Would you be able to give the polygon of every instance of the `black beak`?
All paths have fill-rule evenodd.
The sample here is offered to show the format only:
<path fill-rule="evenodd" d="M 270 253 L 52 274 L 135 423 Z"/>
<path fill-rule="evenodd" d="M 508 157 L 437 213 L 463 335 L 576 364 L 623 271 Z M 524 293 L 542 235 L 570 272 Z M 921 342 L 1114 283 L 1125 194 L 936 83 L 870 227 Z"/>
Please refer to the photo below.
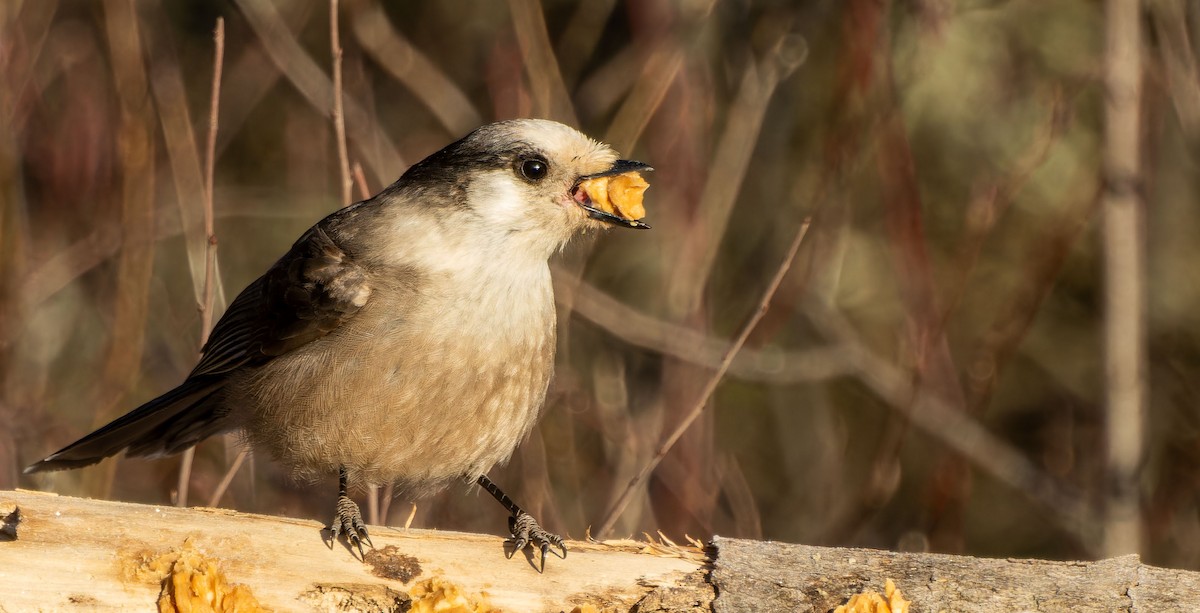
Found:
<path fill-rule="evenodd" d="M 577 190 L 579 183 L 586 180 L 635 172 L 643 172 L 655 170 L 649 165 L 641 162 L 628 160 L 617 160 L 609 170 L 580 177 L 575 186 Z M 639 229 L 651 229 L 649 225 L 641 221 L 626 219 L 609 213 L 580 202 L 581 207 L 586 211 L 591 218 L 618 226 Z"/>

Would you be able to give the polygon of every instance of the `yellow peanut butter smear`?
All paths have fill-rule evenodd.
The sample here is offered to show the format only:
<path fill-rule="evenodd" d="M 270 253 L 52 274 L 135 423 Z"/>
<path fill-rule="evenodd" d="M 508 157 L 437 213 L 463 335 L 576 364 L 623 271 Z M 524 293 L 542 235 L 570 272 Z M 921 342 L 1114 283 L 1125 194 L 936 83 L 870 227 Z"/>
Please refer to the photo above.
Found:
<path fill-rule="evenodd" d="M 596 208 L 628 220 L 639 220 L 645 217 L 645 209 L 643 203 L 643 195 L 649 185 L 638 172 L 630 172 L 625 174 L 588 179 L 580 183 L 580 187 L 585 191 L 591 201 L 591 205 Z"/>

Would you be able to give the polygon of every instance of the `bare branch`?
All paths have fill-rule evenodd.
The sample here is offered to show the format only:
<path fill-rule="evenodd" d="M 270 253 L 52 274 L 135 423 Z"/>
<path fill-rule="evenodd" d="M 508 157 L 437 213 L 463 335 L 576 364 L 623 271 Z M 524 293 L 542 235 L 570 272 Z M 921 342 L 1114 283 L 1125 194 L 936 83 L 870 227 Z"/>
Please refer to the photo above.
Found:
<path fill-rule="evenodd" d="M 218 16 L 216 29 L 211 33 L 214 44 L 214 57 L 212 61 L 212 95 L 209 101 L 209 134 L 204 153 L 204 235 L 206 239 L 204 255 L 204 288 L 203 297 L 200 301 L 200 348 L 209 342 L 209 334 L 212 330 L 212 301 L 216 285 L 217 237 L 212 209 L 212 178 L 215 174 L 218 118 L 221 108 L 221 75 L 224 65 L 224 19 Z M 196 455 L 196 447 L 188 447 L 180 457 L 178 490 L 179 494 L 174 503 L 179 506 L 187 506 L 187 494 L 192 477 L 192 463 Z M 212 498 L 220 500 L 225 487 L 218 487 Z M 230 481 L 241 463 L 236 461 L 228 476 Z M 228 486 L 227 481 L 222 481 L 222 486 Z"/>
<path fill-rule="evenodd" d="M 224 58 L 224 19 L 218 17 L 214 32 L 214 61 L 210 103 L 209 130 L 207 137 L 205 161 L 204 228 L 206 240 L 205 263 L 202 297 L 200 306 L 201 324 L 200 347 L 205 346 L 212 328 L 216 277 L 217 238 L 215 234 L 214 213 L 214 184 L 215 152 L 219 113 L 220 89 Z M 187 506 L 190 478 L 195 449 L 191 446 L 182 453 L 177 486 L 176 506 Z M 219 501 L 220 493 L 213 495 Z M 240 463 L 235 463 L 234 472 Z"/>
<path fill-rule="evenodd" d="M 218 129 L 220 91 L 224 57 L 224 20 L 218 17 L 214 33 L 214 61 L 209 120 L 209 131 L 207 137 L 205 162 L 204 225 L 207 246 L 206 250 L 205 273 L 203 288 L 203 301 L 201 307 L 201 347 L 205 344 L 212 327 L 214 292 L 216 272 L 217 239 L 214 227 L 214 187 L 215 151 Z"/>
<path fill-rule="evenodd" d="M 518 43 L 523 56 L 533 98 L 535 115 L 574 125 L 578 123 L 572 103 L 562 78 L 550 39 L 540 2 L 536 0 L 508 0 Z"/>
<path fill-rule="evenodd" d="M 1106 9 L 1105 101 L 1104 168 L 1105 193 L 1103 198 L 1105 270 L 1105 361 L 1107 407 L 1106 439 L 1107 463 L 1104 552 L 1111 555 L 1141 551 L 1140 468 L 1144 454 L 1146 340 L 1144 258 L 1145 241 L 1141 205 L 1140 143 L 1141 63 L 1141 13 L 1139 0 L 1107 0 Z"/>
<path fill-rule="evenodd" d="M 584 281 L 573 282 L 569 273 L 554 266 L 556 299 L 565 304 L 571 304 L 574 312 L 584 319 L 624 342 L 714 370 L 718 368 L 730 341 L 706 335 L 693 329 L 650 316 L 609 295 Z M 729 375 L 746 380 L 783 384 L 818 381 L 855 373 L 849 353 L 836 345 L 801 350 L 763 349 L 742 349 L 729 367 Z"/>
<path fill-rule="evenodd" d="M 649 53 L 649 57 L 641 61 L 644 68 L 610 125 L 605 137 L 606 141 L 621 151 L 630 151 L 663 101 L 669 88 L 675 81 L 683 66 L 686 49 L 683 42 L 667 37 Z M 701 23 L 710 15 L 715 1 L 710 0 L 685 11 L 685 19 Z"/>
<path fill-rule="evenodd" d="M 993 477 L 1027 496 L 1058 522 L 1063 529 L 1078 536 L 1083 544 L 1094 543 L 1099 523 L 1083 498 L 1066 490 L 1016 449 L 990 432 L 974 418 L 928 390 L 915 388 L 911 374 L 874 354 L 858 337 L 848 322 L 819 301 L 808 300 L 806 313 L 818 328 L 830 334 L 834 342 L 853 354 L 859 380 L 877 396 L 902 414 L 916 426 Z"/>
<path fill-rule="evenodd" d="M 360 198 L 364 200 L 368 199 L 371 195 L 370 189 L 367 182 L 362 166 L 356 161 L 352 167 L 352 173 L 355 184 L 359 190 Z"/>
<path fill-rule="evenodd" d="M 314 108 L 327 118 L 333 111 L 333 88 L 332 81 L 302 47 L 273 4 L 267 0 L 234 0 L 261 41 L 265 50 L 279 69 Z M 353 98 L 344 96 L 343 103 L 349 134 L 359 142 L 378 141 L 379 146 L 361 150 L 362 159 L 375 175 L 381 177 L 395 177 L 406 165 L 395 146 L 386 133 Z"/>
<path fill-rule="evenodd" d="M 810 225 L 810 220 L 806 219 L 801 225 L 784 258 L 767 287 L 756 309 L 739 334 L 726 351 L 718 368 L 709 379 L 699 397 L 689 412 L 660 445 L 653 456 L 630 482 L 601 522 L 595 534 L 601 539 L 609 532 L 636 492 L 684 433 L 700 415 L 740 349 L 768 309 L 772 299 L 791 266 Z"/>
<path fill-rule="evenodd" d="M 215 489 L 208 502 L 207 507 L 217 507 L 232 481 L 248 454 L 248 449 L 243 449 L 239 451 L 231 465 Z"/>
<path fill-rule="evenodd" d="M 694 253 L 683 253 L 681 259 L 694 263 L 672 277 L 668 290 L 668 302 L 681 314 L 691 313 L 697 308 L 716 256 L 717 248 L 724 234 L 755 146 L 768 106 L 777 86 L 802 64 L 807 52 L 804 40 L 789 32 L 780 34 L 767 57 L 747 67 L 742 79 L 737 97 L 731 108 L 706 180 L 696 222 L 700 224 L 687 248 Z"/>
<path fill-rule="evenodd" d="M 343 52 L 340 43 L 338 12 L 338 0 L 330 0 L 330 27 L 333 85 L 333 102 L 332 115 L 335 131 L 335 137 L 338 155 L 338 169 L 341 180 L 341 202 L 343 206 L 351 203 L 352 182 L 350 172 L 347 147 L 345 121 L 343 107 L 342 61 Z"/>
<path fill-rule="evenodd" d="M 480 114 L 459 86 L 411 42 L 392 26 L 381 4 L 377 2 L 347 1 L 350 12 L 350 25 L 360 45 L 385 70 L 401 83 L 434 114 L 445 129 L 453 135 L 462 135 L 482 123 Z"/>

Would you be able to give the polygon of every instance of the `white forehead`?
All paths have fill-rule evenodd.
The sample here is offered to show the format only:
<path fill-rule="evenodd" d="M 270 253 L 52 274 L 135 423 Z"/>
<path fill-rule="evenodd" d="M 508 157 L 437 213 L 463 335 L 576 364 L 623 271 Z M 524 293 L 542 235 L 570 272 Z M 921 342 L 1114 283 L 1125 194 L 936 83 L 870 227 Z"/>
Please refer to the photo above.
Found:
<path fill-rule="evenodd" d="M 564 163 L 579 165 L 584 173 L 606 170 L 618 158 L 617 153 L 604 143 L 599 142 L 568 126 L 554 121 L 537 119 L 519 119 L 502 122 L 498 124 L 510 129 L 513 139 L 522 141 L 545 153 L 549 157 Z"/>

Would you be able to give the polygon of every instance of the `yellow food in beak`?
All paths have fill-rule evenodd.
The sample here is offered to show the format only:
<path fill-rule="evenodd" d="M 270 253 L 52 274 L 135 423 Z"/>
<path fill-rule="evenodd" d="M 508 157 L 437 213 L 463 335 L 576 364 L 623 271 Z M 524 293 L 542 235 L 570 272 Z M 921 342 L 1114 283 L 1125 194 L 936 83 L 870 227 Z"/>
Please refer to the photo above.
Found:
<path fill-rule="evenodd" d="M 632 172 L 619 175 L 599 177 L 582 181 L 579 186 L 587 195 L 593 207 L 628 220 L 638 220 L 645 217 L 645 209 L 643 203 L 643 195 L 649 185 L 639 173 Z"/>

